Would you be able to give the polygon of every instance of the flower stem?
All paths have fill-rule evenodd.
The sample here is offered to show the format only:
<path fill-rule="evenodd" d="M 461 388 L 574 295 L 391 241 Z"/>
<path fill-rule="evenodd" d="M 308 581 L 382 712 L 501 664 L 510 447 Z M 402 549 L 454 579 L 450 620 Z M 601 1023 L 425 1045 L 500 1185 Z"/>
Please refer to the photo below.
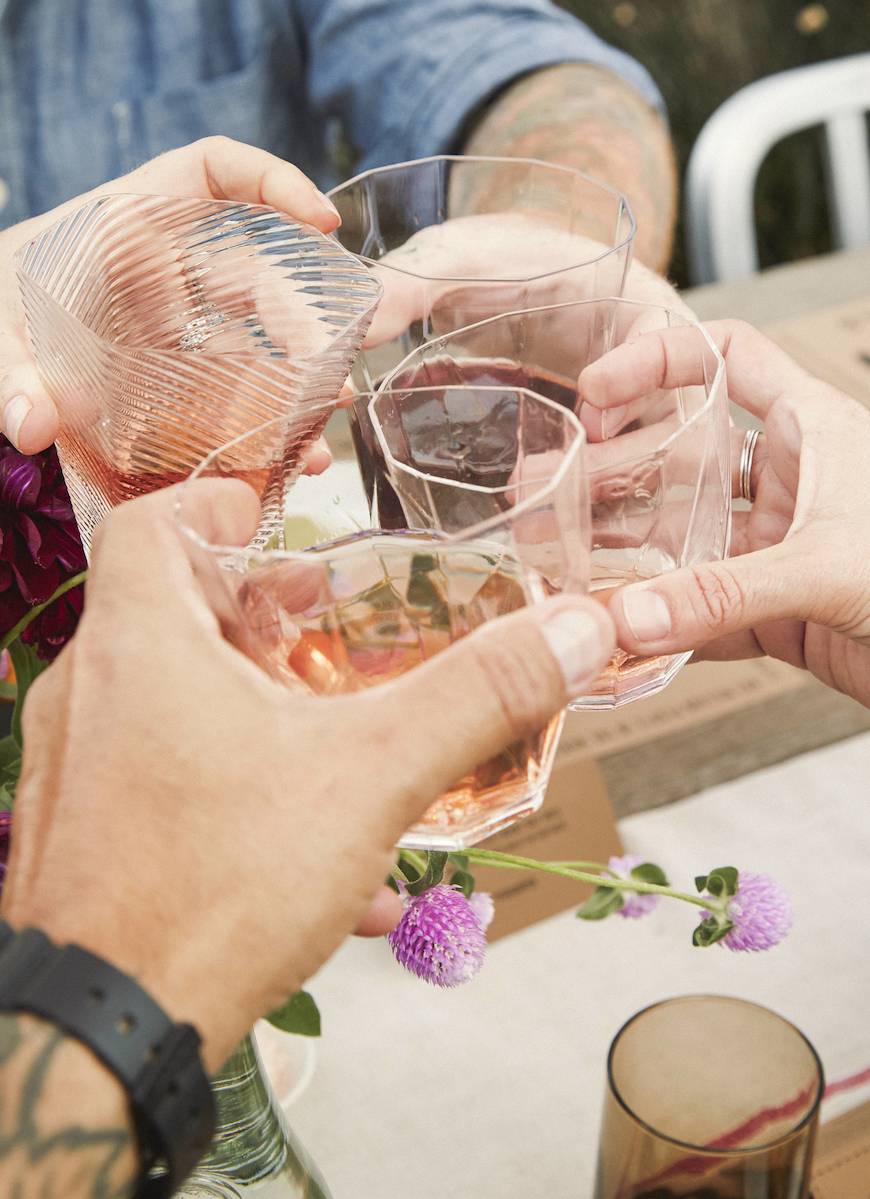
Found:
<path fill-rule="evenodd" d="M 8 648 L 25 630 L 31 622 L 63 595 L 86 580 L 88 571 L 84 570 L 64 581 L 45 602 L 30 609 L 0 640 L 0 652 Z"/>
<path fill-rule="evenodd" d="M 421 877 L 426 872 L 427 866 L 427 859 L 425 854 L 407 849 L 400 849 L 399 854 L 400 858 L 404 858 L 411 866 L 415 868 Z"/>
<path fill-rule="evenodd" d="M 544 862 L 517 856 L 479 849 L 469 849 L 463 851 L 469 862 L 509 869 L 535 870 L 621 891 L 643 894 L 651 894 L 671 897 L 713 911 L 718 905 L 717 901 L 709 896 L 692 895 L 667 886 L 650 883 L 637 879 L 610 878 L 560 863 Z"/>

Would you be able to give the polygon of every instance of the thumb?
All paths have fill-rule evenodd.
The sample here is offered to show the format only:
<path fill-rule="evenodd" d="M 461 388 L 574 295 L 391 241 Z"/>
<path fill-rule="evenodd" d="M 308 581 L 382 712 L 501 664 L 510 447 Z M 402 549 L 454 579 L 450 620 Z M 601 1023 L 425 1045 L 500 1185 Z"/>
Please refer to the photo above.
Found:
<path fill-rule="evenodd" d="M 46 393 L 32 359 L 24 336 L 12 328 L 0 317 L 0 427 L 7 438 L 21 453 L 30 454 L 46 449 L 54 440 L 58 430 L 58 416 L 54 405 Z"/>
<path fill-rule="evenodd" d="M 793 537 L 786 548 L 783 544 L 727 560 L 708 563 L 663 574 L 648 582 L 622 588 L 612 597 L 608 608 L 616 624 L 619 645 L 629 653 L 645 655 L 699 649 L 709 641 L 762 624 L 792 618 L 807 618 L 819 580 Z"/>
<path fill-rule="evenodd" d="M 612 622 L 603 606 L 593 600 L 563 595 L 492 621 L 381 690 L 381 716 L 389 727 L 401 729 L 401 736 L 391 741 L 390 762 L 407 778 L 424 783 L 424 787 L 410 787 L 403 800 L 416 810 L 405 814 L 413 821 L 435 796 L 463 775 L 516 741 L 538 731 L 574 697 L 585 692 L 610 659 L 616 645 Z"/>

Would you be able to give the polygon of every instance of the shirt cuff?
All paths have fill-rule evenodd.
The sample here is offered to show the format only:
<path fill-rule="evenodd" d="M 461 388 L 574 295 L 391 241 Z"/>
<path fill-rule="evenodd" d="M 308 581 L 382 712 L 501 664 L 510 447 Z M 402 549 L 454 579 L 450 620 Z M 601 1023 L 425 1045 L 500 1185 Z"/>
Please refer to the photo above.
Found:
<path fill-rule="evenodd" d="M 648 71 L 632 57 L 600 40 L 583 25 L 570 18 L 530 27 L 526 17 L 501 20 L 495 33 L 488 31 L 486 38 L 471 43 L 462 54 L 449 61 L 411 111 L 403 129 L 391 128 L 388 135 L 367 154 L 357 169 L 362 170 L 391 163 L 457 151 L 456 141 L 469 115 L 495 93 L 519 77 L 542 68 L 569 63 L 580 63 L 603 67 L 630 84 L 666 117 L 664 99 Z"/>

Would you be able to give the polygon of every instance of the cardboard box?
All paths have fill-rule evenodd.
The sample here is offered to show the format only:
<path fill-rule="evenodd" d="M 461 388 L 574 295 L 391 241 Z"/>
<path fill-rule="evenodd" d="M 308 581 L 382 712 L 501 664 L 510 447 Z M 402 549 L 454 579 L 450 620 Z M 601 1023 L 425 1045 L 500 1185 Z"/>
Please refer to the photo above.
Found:
<path fill-rule="evenodd" d="M 602 774 L 596 762 L 585 753 L 559 753 L 551 778 L 544 805 L 539 812 L 486 841 L 485 848 L 541 860 L 582 860 L 606 863 L 611 856 L 623 852 Z M 488 934 L 489 940 L 497 939 L 573 906 L 578 907 L 591 893 L 592 887 L 543 873 L 510 870 L 474 865 L 473 870 L 478 889 L 492 892 L 495 902 L 495 916 Z"/>

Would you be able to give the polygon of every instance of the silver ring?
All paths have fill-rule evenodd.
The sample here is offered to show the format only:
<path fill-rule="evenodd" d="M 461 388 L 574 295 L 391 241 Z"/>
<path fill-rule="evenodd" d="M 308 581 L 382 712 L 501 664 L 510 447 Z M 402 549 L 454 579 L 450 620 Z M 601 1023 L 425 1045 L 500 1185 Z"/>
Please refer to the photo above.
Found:
<path fill-rule="evenodd" d="M 749 429 L 746 433 L 743 441 L 739 465 L 739 491 L 740 497 L 749 502 L 753 502 L 753 497 L 751 491 L 751 476 L 754 454 L 761 431 L 757 429 Z"/>

